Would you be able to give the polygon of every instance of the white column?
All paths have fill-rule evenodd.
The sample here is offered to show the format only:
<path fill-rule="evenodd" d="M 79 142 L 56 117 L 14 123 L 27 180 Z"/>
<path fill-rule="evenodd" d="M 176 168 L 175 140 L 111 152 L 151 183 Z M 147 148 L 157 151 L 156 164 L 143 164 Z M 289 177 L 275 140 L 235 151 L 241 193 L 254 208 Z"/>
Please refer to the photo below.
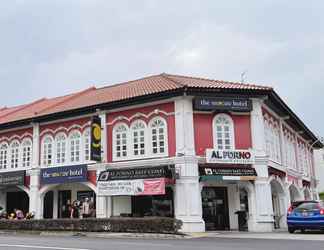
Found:
<path fill-rule="evenodd" d="M 273 230 L 273 212 L 272 197 L 271 186 L 268 181 L 268 158 L 266 155 L 265 144 L 264 121 L 262 111 L 262 105 L 263 101 L 260 99 L 252 99 L 253 105 L 253 109 L 251 113 L 251 128 L 253 149 L 256 155 L 256 162 L 254 165 L 258 176 L 255 182 L 255 205 L 256 209 L 255 224 L 253 227 L 253 231 L 265 232 L 269 232 Z"/>
<path fill-rule="evenodd" d="M 175 101 L 175 115 L 176 137 L 176 146 L 177 160 L 176 169 L 179 173 L 180 177 L 176 182 L 174 195 L 175 211 L 175 217 L 183 222 L 182 231 L 185 232 L 201 232 L 205 231 L 205 226 L 202 217 L 202 212 L 201 191 L 199 183 L 198 162 L 195 153 L 194 131 L 193 120 L 192 98 L 188 97 L 184 97 Z"/>
<path fill-rule="evenodd" d="M 35 218 L 38 219 L 42 218 L 42 210 L 43 210 L 41 198 L 39 191 L 40 185 L 40 170 L 38 169 L 31 169 L 30 171 L 29 169 L 30 181 L 30 185 L 29 200 L 30 198 L 29 205 L 29 211 L 35 213 Z"/>
<path fill-rule="evenodd" d="M 53 190 L 53 218 L 56 219 L 58 218 L 58 190 Z"/>
<path fill-rule="evenodd" d="M 110 197 L 104 196 L 98 196 L 97 194 L 96 199 L 96 217 L 99 218 L 105 218 L 109 217 L 108 214 L 107 207 L 108 209 L 108 200 L 111 201 Z M 98 179 L 100 172 L 104 170 L 102 169 L 98 169 L 97 172 L 97 179 Z M 111 215 L 110 213 L 109 215 Z"/>
<path fill-rule="evenodd" d="M 39 160 L 40 152 L 40 134 L 39 123 L 33 123 L 33 150 L 32 152 L 33 156 L 32 163 L 32 167 L 38 167 L 40 164 Z"/>

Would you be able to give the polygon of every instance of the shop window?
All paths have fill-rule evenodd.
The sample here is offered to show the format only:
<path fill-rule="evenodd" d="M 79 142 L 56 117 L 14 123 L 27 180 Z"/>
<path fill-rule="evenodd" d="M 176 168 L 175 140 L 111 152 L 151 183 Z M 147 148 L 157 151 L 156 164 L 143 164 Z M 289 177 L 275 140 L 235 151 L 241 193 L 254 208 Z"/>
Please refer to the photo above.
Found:
<path fill-rule="evenodd" d="M 89 161 L 90 159 L 90 130 L 89 128 L 85 130 L 83 134 L 84 144 L 84 153 L 85 161 Z"/>
<path fill-rule="evenodd" d="M 115 126 L 113 134 L 114 141 L 113 146 L 114 144 L 114 156 L 117 158 L 125 158 L 127 157 L 128 133 L 128 129 L 126 125 L 124 124 L 119 124 Z"/>
<path fill-rule="evenodd" d="M 166 155 L 167 153 L 167 130 L 166 121 L 160 117 L 158 117 L 153 119 L 150 123 L 151 140 L 152 152 L 153 155 Z"/>
<path fill-rule="evenodd" d="M 70 159 L 71 163 L 78 162 L 80 161 L 81 147 L 81 136 L 79 132 L 75 131 L 73 132 L 72 132 L 69 139 L 70 145 Z"/>
<path fill-rule="evenodd" d="M 219 150 L 230 150 L 235 148 L 234 145 L 234 128 L 232 118 L 228 115 L 224 114 L 220 114 L 215 116 L 214 121 L 214 147 Z"/>
<path fill-rule="evenodd" d="M 151 216 L 172 217 L 174 216 L 174 214 L 173 191 L 171 187 L 166 187 L 166 194 L 164 195 L 148 196 L 132 196 L 132 215 L 135 217 Z"/>
<path fill-rule="evenodd" d="M 11 168 L 18 168 L 19 166 L 19 148 L 20 146 L 18 141 L 15 141 L 11 143 L 10 148 L 11 153 L 10 156 L 10 161 L 11 165 L 10 163 Z"/>
<path fill-rule="evenodd" d="M 25 139 L 22 143 L 22 167 L 29 167 L 31 166 L 32 152 L 32 143 L 30 139 Z"/>
<path fill-rule="evenodd" d="M 53 161 L 53 139 L 50 137 L 48 136 L 44 138 L 42 145 L 42 162 L 44 166 L 48 166 L 52 165 Z"/>
<path fill-rule="evenodd" d="M 2 144 L 0 147 L 0 169 L 6 169 L 7 167 L 8 161 L 7 163 L 8 158 L 7 160 L 8 154 L 8 145 L 6 144 Z"/>
<path fill-rule="evenodd" d="M 66 149 L 67 151 L 66 142 L 66 136 L 62 133 L 61 133 L 57 135 L 55 139 L 56 153 L 56 163 L 60 164 L 64 164 L 66 161 Z"/>
<path fill-rule="evenodd" d="M 146 133 L 146 127 L 144 122 L 139 120 L 133 123 L 131 127 L 132 138 L 133 154 L 136 157 L 145 155 L 146 151 L 145 149 Z"/>

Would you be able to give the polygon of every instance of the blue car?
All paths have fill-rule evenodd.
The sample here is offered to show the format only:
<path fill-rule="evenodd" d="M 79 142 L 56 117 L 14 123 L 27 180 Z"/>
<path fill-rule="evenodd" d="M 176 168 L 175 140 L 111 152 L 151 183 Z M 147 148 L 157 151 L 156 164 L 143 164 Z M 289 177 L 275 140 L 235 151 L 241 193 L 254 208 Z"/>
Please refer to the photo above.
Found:
<path fill-rule="evenodd" d="M 324 230 L 324 201 L 306 201 L 304 202 L 300 202 L 296 204 L 292 204 L 291 208 L 288 210 L 287 219 L 288 229 L 289 233 L 293 233 L 297 230 L 301 230 L 303 232 L 306 230 Z"/>

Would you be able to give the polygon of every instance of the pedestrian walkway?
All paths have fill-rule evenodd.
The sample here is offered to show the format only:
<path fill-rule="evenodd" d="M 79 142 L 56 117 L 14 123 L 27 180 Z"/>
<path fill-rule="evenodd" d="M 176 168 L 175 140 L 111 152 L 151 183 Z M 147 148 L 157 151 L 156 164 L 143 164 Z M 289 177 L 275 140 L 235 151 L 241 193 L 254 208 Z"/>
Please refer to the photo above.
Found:
<path fill-rule="evenodd" d="M 275 240 L 273 239 L 280 240 L 300 240 L 319 241 L 324 241 L 324 233 L 316 232 L 308 232 L 303 234 L 301 233 L 289 234 L 288 232 L 284 231 L 280 231 L 268 233 L 241 232 L 235 231 L 218 231 L 216 232 L 194 233 L 190 234 L 191 239 L 192 238 L 225 238 L 230 239 L 228 238 L 237 239 L 259 239 L 266 240 L 264 239 Z"/>

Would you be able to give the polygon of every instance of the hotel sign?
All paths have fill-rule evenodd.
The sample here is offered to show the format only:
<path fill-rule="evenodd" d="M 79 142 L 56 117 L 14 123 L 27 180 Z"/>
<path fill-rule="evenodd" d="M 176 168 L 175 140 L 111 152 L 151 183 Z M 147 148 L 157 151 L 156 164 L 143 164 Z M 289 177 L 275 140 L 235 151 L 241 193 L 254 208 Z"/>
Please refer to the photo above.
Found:
<path fill-rule="evenodd" d="M 255 156 L 253 151 L 249 150 L 223 150 L 207 149 L 206 152 L 206 162 L 209 163 L 231 164 L 254 164 L 255 162 Z"/>
<path fill-rule="evenodd" d="M 194 107 L 196 110 L 207 111 L 229 111 L 244 112 L 248 112 L 252 111 L 252 102 L 250 99 L 244 98 L 239 98 L 217 97 L 198 97 L 200 98 L 195 98 L 194 103 Z"/>
<path fill-rule="evenodd" d="M 41 184 L 58 184 L 63 183 L 82 182 L 86 182 L 87 180 L 87 165 L 78 165 L 74 166 L 58 167 L 54 167 L 43 169 L 41 169 L 41 174 L 40 178 Z"/>

